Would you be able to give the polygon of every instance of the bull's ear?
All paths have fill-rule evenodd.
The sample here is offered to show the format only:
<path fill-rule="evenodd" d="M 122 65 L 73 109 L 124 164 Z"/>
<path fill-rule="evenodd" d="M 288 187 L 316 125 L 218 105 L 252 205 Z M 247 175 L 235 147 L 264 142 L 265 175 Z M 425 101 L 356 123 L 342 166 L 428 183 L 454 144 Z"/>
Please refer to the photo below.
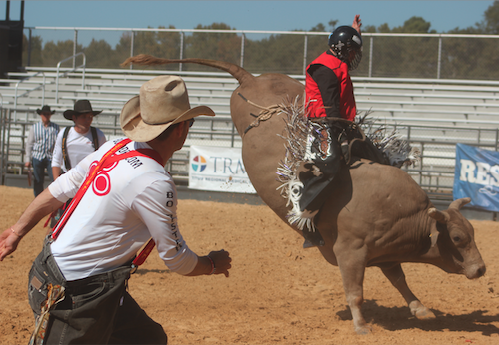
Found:
<path fill-rule="evenodd" d="M 471 198 L 467 197 L 465 198 L 455 199 L 457 200 L 453 201 L 449 206 L 449 210 L 451 208 L 458 209 L 458 210 L 462 208 L 462 207 L 470 202 L 471 202 Z"/>
<path fill-rule="evenodd" d="M 430 208 L 428 211 L 429 216 L 433 218 L 438 222 L 441 223 L 445 223 L 449 221 L 450 217 L 448 213 L 440 211 L 435 208 Z M 431 246 L 434 247 L 437 242 L 439 233 L 437 225 L 435 224 L 436 225 L 432 225 L 432 227 L 430 235 L 429 235 L 431 239 Z"/>
<path fill-rule="evenodd" d="M 446 224 L 450 219 L 449 213 L 440 211 L 435 208 L 430 208 L 428 211 L 429 216 L 437 220 L 437 222 Z"/>

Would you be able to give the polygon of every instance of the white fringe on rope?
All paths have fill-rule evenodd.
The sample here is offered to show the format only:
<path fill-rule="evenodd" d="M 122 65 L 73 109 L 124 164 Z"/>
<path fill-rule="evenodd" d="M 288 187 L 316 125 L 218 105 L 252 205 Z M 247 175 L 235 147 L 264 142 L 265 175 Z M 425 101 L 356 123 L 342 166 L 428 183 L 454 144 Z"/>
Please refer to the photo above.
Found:
<path fill-rule="evenodd" d="M 297 170 L 305 159 L 308 134 L 313 129 L 305 115 L 303 105 L 299 105 L 299 96 L 288 104 L 280 106 L 282 114 L 286 115 L 285 122 L 285 133 L 281 136 L 285 141 L 285 145 L 286 151 L 284 159 L 280 161 L 277 170 L 277 178 L 282 184 L 277 188 L 280 192 L 281 196 L 287 200 L 287 206 L 293 205 L 287 216 L 288 221 L 291 225 L 295 225 L 299 230 L 307 229 L 312 232 L 316 230 L 313 220 L 315 214 L 305 214 L 300 211 L 299 202 L 304 184 L 299 180 Z M 402 139 L 400 135 L 395 130 L 388 134 L 386 127 L 382 126 L 375 128 L 374 121 L 367 118 L 368 112 L 363 117 L 359 116 L 356 117 L 356 122 L 375 146 L 387 156 L 391 165 L 399 168 L 403 166 L 416 165 L 419 160 L 419 151 L 411 147 L 408 142 Z"/>

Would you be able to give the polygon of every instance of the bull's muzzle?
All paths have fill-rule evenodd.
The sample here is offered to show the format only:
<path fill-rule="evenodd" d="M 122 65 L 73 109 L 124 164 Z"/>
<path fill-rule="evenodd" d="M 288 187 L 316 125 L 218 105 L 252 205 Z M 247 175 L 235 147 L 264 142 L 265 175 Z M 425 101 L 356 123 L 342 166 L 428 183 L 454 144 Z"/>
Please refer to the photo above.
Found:
<path fill-rule="evenodd" d="M 465 274 L 468 279 L 476 279 L 481 277 L 485 274 L 486 270 L 486 267 L 484 263 L 483 262 L 479 264 L 472 265 L 465 270 Z"/>

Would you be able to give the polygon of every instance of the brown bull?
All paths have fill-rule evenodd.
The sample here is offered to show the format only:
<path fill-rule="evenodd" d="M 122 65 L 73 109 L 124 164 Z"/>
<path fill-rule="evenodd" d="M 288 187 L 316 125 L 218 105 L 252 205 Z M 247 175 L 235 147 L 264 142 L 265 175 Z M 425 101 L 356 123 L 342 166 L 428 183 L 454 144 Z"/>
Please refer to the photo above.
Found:
<path fill-rule="evenodd" d="M 326 243 L 319 248 L 326 261 L 340 268 L 347 301 L 350 307 L 356 332 L 362 335 L 371 331 L 360 312 L 363 301 L 363 283 L 365 267 L 378 266 L 407 302 L 413 315 L 420 319 L 435 318 L 434 314 L 417 299 L 408 286 L 401 266 L 401 262 L 421 262 L 435 265 L 447 272 L 463 274 L 469 279 L 481 277 L 485 272 L 485 266 L 474 240 L 474 229 L 458 210 L 471 200 L 467 198 L 454 201 L 445 212 L 435 209 L 426 194 L 408 174 L 400 169 L 363 160 L 356 160 L 349 169 L 342 173 L 338 188 L 324 205 L 316 218 L 316 225 Z M 280 135 L 284 133 L 285 120 L 277 114 L 248 131 L 260 109 L 245 98 L 265 107 L 269 107 L 304 94 L 304 86 L 299 82 L 283 74 L 266 74 L 256 77 L 237 65 L 219 61 L 199 59 L 167 60 L 140 55 L 127 60 L 124 64 L 133 63 L 137 64 L 196 63 L 206 65 L 226 71 L 238 80 L 240 85 L 233 93 L 230 104 L 232 119 L 243 141 L 242 157 L 250 179 L 262 200 L 286 223 L 289 208 L 277 189 L 281 183 L 275 178 L 278 164 L 285 156 L 285 141 Z"/>

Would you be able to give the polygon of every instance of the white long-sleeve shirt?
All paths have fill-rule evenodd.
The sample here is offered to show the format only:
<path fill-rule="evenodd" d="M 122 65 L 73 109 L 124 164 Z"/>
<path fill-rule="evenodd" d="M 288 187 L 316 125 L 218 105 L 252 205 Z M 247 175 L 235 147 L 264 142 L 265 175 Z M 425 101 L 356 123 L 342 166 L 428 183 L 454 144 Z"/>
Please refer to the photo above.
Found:
<path fill-rule="evenodd" d="M 177 221 L 177 191 L 170 174 L 165 171 L 163 166 L 152 159 L 140 156 L 124 159 L 98 174 L 57 238 L 51 247 L 55 259 L 67 280 L 74 280 L 109 271 L 130 261 L 151 236 L 155 241 L 160 256 L 168 267 L 173 271 L 182 274 L 188 274 L 194 269 L 198 260 L 197 255 L 189 249 L 179 231 Z M 98 151 L 84 158 L 76 167 L 60 177 L 48 187 L 52 195 L 60 201 L 64 202 L 75 195 L 86 176 L 92 163 L 95 163 L 120 140 L 106 142 Z M 151 148 L 145 143 L 131 142 L 118 152 L 142 148 Z"/>
<path fill-rule="evenodd" d="M 75 167 L 83 158 L 95 151 L 93 144 L 91 131 L 90 130 L 86 133 L 82 134 L 77 133 L 72 126 L 68 133 L 67 142 L 67 149 L 69 160 L 71 167 Z M 62 141 L 65 127 L 58 133 L 53 153 L 51 165 L 53 167 L 59 167 L 64 173 L 68 170 L 65 165 L 62 149 Z M 105 134 L 97 128 L 97 134 L 99 146 L 100 148 L 106 141 Z"/>

